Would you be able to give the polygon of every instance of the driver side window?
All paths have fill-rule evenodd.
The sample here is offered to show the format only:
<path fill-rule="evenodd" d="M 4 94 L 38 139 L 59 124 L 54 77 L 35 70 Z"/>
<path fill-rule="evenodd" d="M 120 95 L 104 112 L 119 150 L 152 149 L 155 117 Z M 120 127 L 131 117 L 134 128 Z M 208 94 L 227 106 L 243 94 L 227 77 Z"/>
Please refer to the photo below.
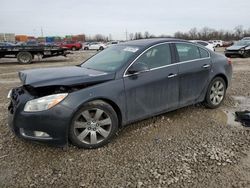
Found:
<path fill-rule="evenodd" d="M 154 47 L 145 52 L 144 54 L 139 57 L 135 63 L 142 63 L 147 65 L 149 69 L 157 68 L 160 67 L 165 66 L 171 64 L 171 53 L 169 44 L 162 44 Z"/>

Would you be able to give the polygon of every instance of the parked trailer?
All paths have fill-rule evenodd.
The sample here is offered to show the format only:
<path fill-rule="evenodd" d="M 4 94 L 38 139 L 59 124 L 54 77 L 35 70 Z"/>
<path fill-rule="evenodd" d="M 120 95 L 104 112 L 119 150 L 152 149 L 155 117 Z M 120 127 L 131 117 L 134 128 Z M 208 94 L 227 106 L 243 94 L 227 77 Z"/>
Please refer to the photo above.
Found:
<path fill-rule="evenodd" d="M 27 64 L 31 63 L 34 58 L 34 56 L 39 56 L 42 58 L 47 58 L 57 56 L 64 56 L 66 57 L 69 53 L 67 50 L 67 48 L 63 48 L 58 46 L 52 46 L 54 45 L 48 46 L 30 46 L 24 45 L 26 46 L 0 46 L 0 58 L 17 58 L 18 62 L 22 64 Z"/>

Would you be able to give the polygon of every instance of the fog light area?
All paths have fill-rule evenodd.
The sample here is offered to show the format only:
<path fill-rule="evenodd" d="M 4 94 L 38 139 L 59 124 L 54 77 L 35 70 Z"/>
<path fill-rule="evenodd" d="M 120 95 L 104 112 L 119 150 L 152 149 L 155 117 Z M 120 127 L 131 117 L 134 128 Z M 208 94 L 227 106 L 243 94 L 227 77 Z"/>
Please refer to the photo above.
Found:
<path fill-rule="evenodd" d="M 48 137 L 50 136 L 46 133 L 41 131 L 34 131 L 34 136 L 39 137 Z"/>
<path fill-rule="evenodd" d="M 45 132 L 39 131 L 35 131 L 25 130 L 22 128 L 20 128 L 20 134 L 25 137 L 39 138 L 44 139 L 50 139 L 51 137 Z"/>

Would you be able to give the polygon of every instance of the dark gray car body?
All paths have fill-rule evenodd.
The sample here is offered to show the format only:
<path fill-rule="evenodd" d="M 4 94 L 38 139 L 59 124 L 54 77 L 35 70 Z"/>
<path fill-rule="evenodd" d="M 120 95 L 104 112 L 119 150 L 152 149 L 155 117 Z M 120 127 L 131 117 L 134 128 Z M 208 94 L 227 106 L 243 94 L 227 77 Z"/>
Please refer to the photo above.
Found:
<path fill-rule="evenodd" d="M 54 143 L 58 145 L 65 145 L 68 141 L 68 132 L 72 118 L 76 111 L 89 101 L 98 100 L 96 99 L 105 101 L 111 105 L 117 113 L 121 127 L 132 122 L 151 117 L 166 112 L 203 101 L 207 91 L 208 86 L 212 79 L 218 76 L 222 77 L 225 81 L 227 85 L 230 85 L 232 74 L 232 66 L 227 61 L 226 57 L 208 50 L 201 46 L 183 40 L 171 39 L 149 39 L 147 40 L 132 41 L 119 45 L 136 45 L 141 47 L 137 53 L 135 58 L 130 60 L 115 72 L 104 72 L 86 69 L 79 66 L 72 67 L 39 69 L 19 72 L 20 77 L 25 87 L 18 88 L 12 92 L 12 107 L 10 107 L 9 123 L 16 134 L 25 138 L 25 136 L 21 135 L 19 129 L 23 128 L 31 130 L 39 130 L 47 132 L 52 136 L 52 140 L 39 140 L 45 142 Z M 27 113 L 22 110 L 27 101 L 38 97 L 27 90 L 28 86 L 34 90 L 46 87 L 62 87 L 76 87 L 61 103 L 51 109 L 41 112 Z M 155 68 L 147 71 L 132 75 L 127 74 L 128 69 L 144 51 L 152 47 L 163 43 L 169 43 L 171 47 L 172 61 L 171 65 Z M 183 62 L 179 62 L 179 58 L 176 52 L 175 43 L 186 43 L 194 45 L 204 49 L 209 52 L 210 57 Z M 27 139 L 38 140 L 32 138 Z"/>
<path fill-rule="evenodd" d="M 242 44 L 234 44 L 231 46 L 225 49 L 225 56 L 230 57 L 236 56 L 245 57 L 250 57 L 250 40 L 245 39 L 240 41 L 244 41 L 244 43 Z"/>

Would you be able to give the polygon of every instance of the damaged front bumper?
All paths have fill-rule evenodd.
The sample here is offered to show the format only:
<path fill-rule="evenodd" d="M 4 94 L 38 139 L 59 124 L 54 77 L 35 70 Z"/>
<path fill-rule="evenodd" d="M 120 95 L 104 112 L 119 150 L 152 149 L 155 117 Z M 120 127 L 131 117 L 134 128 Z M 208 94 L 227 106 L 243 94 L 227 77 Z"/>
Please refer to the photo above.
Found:
<path fill-rule="evenodd" d="M 14 133 L 19 137 L 30 140 L 46 143 L 59 146 L 65 146 L 68 142 L 68 130 L 74 111 L 68 107 L 60 103 L 52 108 L 51 109 L 38 112 L 24 112 L 24 107 L 27 101 L 34 99 L 34 97 L 27 92 L 24 88 L 20 87 L 12 90 L 9 94 L 10 100 L 11 100 L 10 104 L 8 108 L 8 122 L 9 126 Z"/>
<path fill-rule="evenodd" d="M 246 52 L 243 50 L 228 50 L 224 52 L 225 56 L 241 56 Z"/>

